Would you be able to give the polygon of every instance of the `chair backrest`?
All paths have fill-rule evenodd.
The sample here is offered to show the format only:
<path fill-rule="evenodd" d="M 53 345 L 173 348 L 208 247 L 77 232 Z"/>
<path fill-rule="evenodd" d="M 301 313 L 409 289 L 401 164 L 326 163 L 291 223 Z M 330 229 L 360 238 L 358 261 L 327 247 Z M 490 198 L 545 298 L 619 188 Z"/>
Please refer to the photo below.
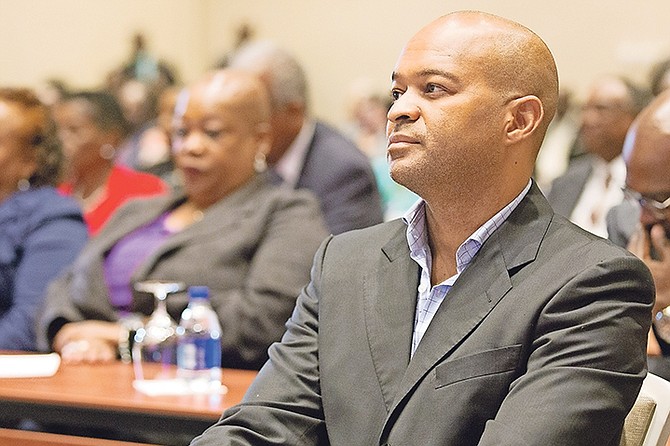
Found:
<path fill-rule="evenodd" d="M 670 436 L 670 383 L 656 375 L 648 373 L 644 381 L 639 395 L 633 408 L 626 418 L 620 446 L 665 446 Z"/>

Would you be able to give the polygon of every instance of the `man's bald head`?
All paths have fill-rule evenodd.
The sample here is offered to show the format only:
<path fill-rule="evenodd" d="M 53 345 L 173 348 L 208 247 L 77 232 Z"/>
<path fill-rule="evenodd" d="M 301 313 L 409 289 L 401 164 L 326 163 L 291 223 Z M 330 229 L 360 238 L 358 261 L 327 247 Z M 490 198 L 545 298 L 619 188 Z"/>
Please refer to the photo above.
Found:
<path fill-rule="evenodd" d="M 632 145 L 627 161 L 627 185 L 637 191 L 645 194 L 670 193 L 670 178 L 667 173 L 670 169 L 670 90 L 661 94 L 640 113 L 631 128 L 628 140 Z"/>
<path fill-rule="evenodd" d="M 557 71 L 552 55 L 542 40 L 528 29 L 514 22 L 485 13 L 466 11 L 449 14 L 433 21 L 409 40 L 396 63 L 392 77 L 392 93 L 394 101 L 387 116 L 388 153 L 391 177 L 427 200 L 470 203 L 481 196 L 487 196 L 492 207 L 506 204 L 526 186 L 531 176 L 542 139 L 556 108 L 558 97 Z"/>
<path fill-rule="evenodd" d="M 557 69 L 553 56 L 544 41 L 531 30 L 516 22 L 494 15 L 477 11 L 459 11 L 440 17 L 420 31 L 415 38 L 426 33 L 439 42 L 441 34 L 456 28 L 463 29 L 463 43 L 460 47 L 453 47 L 453 40 L 448 43 L 454 50 L 467 53 L 468 57 L 475 59 L 493 87 L 499 91 L 503 100 L 530 95 L 536 96 L 543 103 L 544 117 L 538 132 L 542 137 L 556 110 L 559 90 Z"/>

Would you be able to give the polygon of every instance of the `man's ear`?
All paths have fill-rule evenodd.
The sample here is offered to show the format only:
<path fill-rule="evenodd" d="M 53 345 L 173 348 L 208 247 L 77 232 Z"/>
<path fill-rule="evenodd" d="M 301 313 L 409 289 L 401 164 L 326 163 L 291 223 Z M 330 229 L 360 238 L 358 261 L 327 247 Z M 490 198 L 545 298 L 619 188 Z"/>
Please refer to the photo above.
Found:
<path fill-rule="evenodd" d="M 509 115 L 505 130 L 507 139 L 509 143 L 516 143 L 528 137 L 536 131 L 544 116 L 544 111 L 542 103 L 535 95 L 527 95 L 509 102 Z"/>

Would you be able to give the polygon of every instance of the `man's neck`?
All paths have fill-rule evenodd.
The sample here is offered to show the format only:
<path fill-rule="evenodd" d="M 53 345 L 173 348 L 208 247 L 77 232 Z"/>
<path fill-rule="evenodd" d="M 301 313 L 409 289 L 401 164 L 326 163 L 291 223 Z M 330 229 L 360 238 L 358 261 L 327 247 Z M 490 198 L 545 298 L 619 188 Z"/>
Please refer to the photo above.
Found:
<path fill-rule="evenodd" d="M 458 249 L 472 234 L 517 197 L 529 183 L 526 182 L 519 190 L 491 191 L 472 194 L 467 197 L 454 197 L 440 200 L 436 203 L 426 200 L 426 221 L 429 245 L 431 250 L 432 263 L 431 270 L 431 283 L 436 284 L 456 274 L 456 254 Z"/>

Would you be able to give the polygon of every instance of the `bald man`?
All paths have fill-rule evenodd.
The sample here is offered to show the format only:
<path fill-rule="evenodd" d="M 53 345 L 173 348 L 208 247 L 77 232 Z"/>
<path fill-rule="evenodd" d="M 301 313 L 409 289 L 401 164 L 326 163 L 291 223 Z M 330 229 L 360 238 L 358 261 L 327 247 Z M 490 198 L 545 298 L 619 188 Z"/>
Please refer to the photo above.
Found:
<path fill-rule="evenodd" d="M 539 37 L 517 23 L 479 12 L 457 12 L 438 19 L 417 33 L 403 50 L 392 74 L 393 105 L 388 113 L 388 152 L 391 176 L 423 198 L 403 219 L 326 239 L 317 254 L 310 283 L 301 294 L 281 343 L 271 346 L 268 361 L 240 404 L 224 413 L 221 420 L 192 443 L 198 446 L 227 445 L 548 445 L 618 445 L 624 419 L 636 397 L 645 374 L 645 346 L 653 294 L 650 274 L 639 259 L 556 216 L 531 179 L 535 158 L 557 102 L 558 86 L 556 69 L 551 53 Z"/>
<path fill-rule="evenodd" d="M 670 91 L 663 93 L 641 112 L 628 134 L 626 150 L 627 157 L 626 194 L 627 200 L 614 208 L 608 215 L 608 227 L 611 239 L 621 246 L 625 246 L 645 262 L 653 276 L 656 288 L 656 296 L 654 314 L 670 305 L 670 201 L 670 174 L 670 95 Z M 670 361 L 661 357 L 670 357 L 670 332 L 666 324 L 665 330 L 659 325 L 649 345 L 649 370 L 670 380 Z"/>
<path fill-rule="evenodd" d="M 271 109 L 271 128 L 272 144 L 266 161 L 271 168 L 275 182 L 288 188 L 309 190 L 318 198 L 329 230 L 334 234 L 375 225 L 383 221 L 382 203 L 369 159 L 355 144 L 335 129 L 311 116 L 308 104 L 307 80 L 304 70 L 292 55 L 271 42 L 250 42 L 237 51 L 230 62 L 231 67 L 248 70 L 258 75 L 267 87 L 270 95 Z"/>
<path fill-rule="evenodd" d="M 613 76 L 605 76 L 594 82 L 589 91 L 582 111 L 579 138 L 588 154 L 576 158 L 570 163 L 565 173 L 553 181 L 547 199 L 557 213 L 568 217 L 572 222 L 589 231 L 602 237 L 607 237 L 606 215 L 611 208 L 621 202 L 623 198 L 622 188 L 625 182 L 626 168 L 621 155 L 627 131 L 636 116 L 648 102 L 650 96 L 647 91 L 636 86 L 626 79 Z"/>

